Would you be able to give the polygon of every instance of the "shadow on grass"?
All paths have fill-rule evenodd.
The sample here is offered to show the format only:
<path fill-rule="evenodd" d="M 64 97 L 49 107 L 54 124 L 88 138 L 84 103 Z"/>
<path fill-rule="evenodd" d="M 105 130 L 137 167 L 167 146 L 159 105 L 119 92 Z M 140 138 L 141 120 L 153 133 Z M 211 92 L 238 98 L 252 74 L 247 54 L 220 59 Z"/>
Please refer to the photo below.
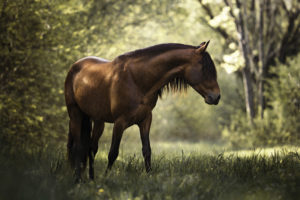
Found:
<path fill-rule="evenodd" d="M 209 154 L 197 151 L 187 153 L 181 152 L 173 152 L 166 149 L 160 153 L 154 154 L 152 161 L 153 169 L 151 173 L 145 173 L 143 159 L 140 154 L 121 153 L 112 170 L 105 176 L 105 167 L 107 163 L 107 152 L 102 153 L 96 158 L 95 169 L 96 181 L 89 181 L 86 177 L 84 183 L 74 184 L 73 174 L 65 158 L 65 148 L 50 147 L 45 150 L 28 153 L 20 152 L 12 154 L 2 152 L 0 156 L 0 199 L 127 199 L 297 199 L 300 195 L 300 154 L 296 151 L 276 151 L 272 154 L 263 154 L 254 151 L 242 156 L 235 153 L 221 153 Z"/>

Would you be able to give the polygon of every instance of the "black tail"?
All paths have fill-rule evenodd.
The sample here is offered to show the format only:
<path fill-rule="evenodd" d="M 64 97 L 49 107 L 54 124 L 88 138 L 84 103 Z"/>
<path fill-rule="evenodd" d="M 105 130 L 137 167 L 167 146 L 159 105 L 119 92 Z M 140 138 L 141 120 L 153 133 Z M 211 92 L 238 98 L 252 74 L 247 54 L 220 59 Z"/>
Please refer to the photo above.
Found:
<path fill-rule="evenodd" d="M 90 119 L 87 115 L 85 115 L 83 116 L 81 132 L 82 150 L 82 159 L 83 169 L 87 168 L 86 167 L 87 161 L 88 155 L 89 157 L 89 152 L 91 140 L 91 137 L 92 123 Z"/>
<path fill-rule="evenodd" d="M 83 170 L 86 166 L 87 158 L 88 156 L 91 137 L 91 133 L 92 125 L 90 118 L 85 114 L 81 110 L 77 104 L 74 96 L 73 85 L 73 81 L 76 74 L 81 70 L 81 66 L 75 63 L 71 68 L 66 78 L 65 85 L 65 98 L 66 104 L 70 118 L 70 124 L 72 119 L 71 114 L 76 114 L 75 118 L 81 119 L 80 136 L 80 141 L 77 142 L 80 144 L 75 144 L 73 133 L 71 133 L 71 124 L 69 125 L 70 129 L 68 136 L 68 142 L 67 146 L 68 154 L 68 159 L 70 163 L 72 168 L 76 167 L 77 168 L 80 166 Z"/>
<path fill-rule="evenodd" d="M 83 169 L 86 167 L 87 160 L 88 154 L 89 156 L 89 151 L 91 139 L 91 135 L 92 123 L 90 119 L 87 115 L 84 115 L 82 120 L 81 127 L 81 136 L 80 134 L 81 142 L 80 147 L 75 148 L 75 146 L 73 136 L 69 131 L 68 138 L 67 150 L 68 159 L 72 168 L 76 167 L 75 166 L 76 159 L 79 159 L 82 165 Z"/>
<path fill-rule="evenodd" d="M 67 152 L 67 154 L 68 160 L 72 168 L 76 167 L 75 166 L 75 158 L 73 144 L 73 137 L 70 131 L 68 134 Z"/>

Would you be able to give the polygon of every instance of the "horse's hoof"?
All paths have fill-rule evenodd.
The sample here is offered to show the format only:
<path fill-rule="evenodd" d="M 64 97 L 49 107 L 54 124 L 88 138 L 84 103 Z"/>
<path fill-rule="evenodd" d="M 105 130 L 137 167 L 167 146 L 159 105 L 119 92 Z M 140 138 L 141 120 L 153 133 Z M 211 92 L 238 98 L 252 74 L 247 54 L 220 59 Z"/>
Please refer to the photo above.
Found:
<path fill-rule="evenodd" d="M 92 180 L 93 182 L 94 178 L 94 175 L 90 175 L 89 177 L 91 181 Z"/>
<path fill-rule="evenodd" d="M 147 168 L 146 171 L 148 173 L 150 173 L 152 170 L 151 166 L 150 168 Z"/>

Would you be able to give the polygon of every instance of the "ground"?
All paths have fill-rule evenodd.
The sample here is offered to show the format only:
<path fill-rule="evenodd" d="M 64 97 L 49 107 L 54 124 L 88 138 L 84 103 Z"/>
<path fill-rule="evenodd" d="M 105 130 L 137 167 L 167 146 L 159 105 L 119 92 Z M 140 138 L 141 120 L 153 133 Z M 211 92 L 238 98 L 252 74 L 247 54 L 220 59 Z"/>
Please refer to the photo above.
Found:
<path fill-rule="evenodd" d="M 119 157 L 111 171 L 105 176 L 105 169 L 107 164 L 108 144 L 100 144 L 102 151 L 97 155 L 95 165 L 95 181 L 90 181 L 85 177 L 83 183 L 75 184 L 71 171 L 66 161 L 64 148 L 49 149 L 20 159 L 6 159 L 1 157 L 1 187 L 0 199 L 132 199 L 252 199 L 297 199 L 300 195 L 300 158 L 299 149 L 295 147 L 282 147 L 241 151 L 228 151 L 220 146 L 206 143 L 152 142 L 153 158 L 152 157 L 153 169 L 149 174 L 145 173 L 140 144 L 126 142 L 121 145 Z"/>

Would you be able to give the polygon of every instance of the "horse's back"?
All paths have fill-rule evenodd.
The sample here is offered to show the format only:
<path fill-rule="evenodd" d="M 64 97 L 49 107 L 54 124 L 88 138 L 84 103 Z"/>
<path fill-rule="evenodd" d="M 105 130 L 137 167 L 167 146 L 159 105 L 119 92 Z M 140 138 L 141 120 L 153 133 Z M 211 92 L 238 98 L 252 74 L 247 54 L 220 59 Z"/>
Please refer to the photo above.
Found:
<path fill-rule="evenodd" d="M 84 68 L 97 67 L 103 66 L 102 65 L 111 62 L 105 59 L 93 56 L 87 56 L 89 57 L 85 57 L 78 60 L 72 65 L 69 71 L 66 79 L 66 83 L 68 82 L 68 78 L 71 79 L 71 76 L 74 80 L 74 77 L 80 73 L 81 73 Z"/>
<path fill-rule="evenodd" d="M 79 64 L 84 64 L 89 62 L 92 63 L 105 63 L 110 62 L 110 61 L 103 58 L 98 57 L 94 56 L 87 56 L 89 57 L 85 57 L 80 59 L 74 63 L 74 65 Z"/>

